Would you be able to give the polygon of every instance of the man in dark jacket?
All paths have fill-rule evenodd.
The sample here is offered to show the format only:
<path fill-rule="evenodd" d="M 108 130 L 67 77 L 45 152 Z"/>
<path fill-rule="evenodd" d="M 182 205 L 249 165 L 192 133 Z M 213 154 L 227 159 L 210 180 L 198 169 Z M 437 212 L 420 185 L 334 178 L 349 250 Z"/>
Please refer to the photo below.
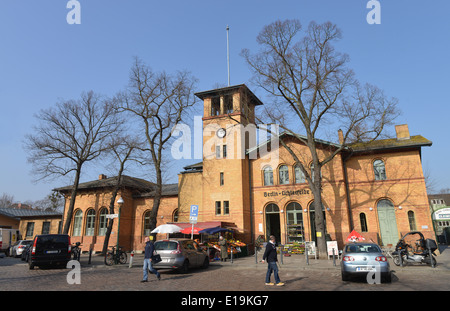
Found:
<path fill-rule="evenodd" d="M 270 278 L 273 270 L 274 274 L 275 282 L 275 285 L 279 286 L 283 286 L 285 284 L 280 281 L 280 279 L 278 273 L 277 258 L 277 254 L 275 242 L 275 236 L 271 235 L 269 239 L 271 240 L 267 243 L 265 251 L 262 260 L 262 262 L 267 261 L 268 265 L 268 269 L 266 274 L 266 278 L 265 285 L 269 285 L 273 286 L 274 284 L 274 283 L 270 282 Z"/>
<path fill-rule="evenodd" d="M 161 278 L 160 275 L 158 271 L 152 267 L 152 259 L 154 251 L 154 246 L 152 242 L 150 241 L 149 237 L 145 237 L 145 253 L 143 269 L 143 280 L 140 282 L 148 282 L 148 270 L 154 274 L 156 274 L 158 280 L 162 279 Z"/>

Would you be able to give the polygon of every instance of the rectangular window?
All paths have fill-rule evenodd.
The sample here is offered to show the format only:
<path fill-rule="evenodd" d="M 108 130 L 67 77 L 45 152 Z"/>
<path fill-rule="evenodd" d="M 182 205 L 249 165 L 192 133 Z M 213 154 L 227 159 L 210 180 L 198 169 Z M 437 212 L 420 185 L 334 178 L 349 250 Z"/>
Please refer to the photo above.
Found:
<path fill-rule="evenodd" d="M 225 145 L 223 145 L 223 158 L 225 159 L 227 156 L 227 146 Z"/>
<path fill-rule="evenodd" d="M 215 204 L 215 214 L 217 215 L 221 215 L 221 203 L 220 201 L 216 201 Z"/>
<path fill-rule="evenodd" d="M 221 154 L 220 150 L 220 146 L 216 146 L 216 159 L 220 159 Z"/>
<path fill-rule="evenodd" d="M 224 98 L 224 106 L 225 112 L 226 114 L 230 114 L 233 113 L 233 100 L 232 95 L 225 95 Z"/>
<path fill-rule="evenodd" d="M 28 222 L 27 225 L 26 232 L 26 236 L 28 237 L 32 237 L 34 232 L 34 222 Z"/>
<path fill-rule="evenodd" d="M 229 201 L 224 201 L 224 215 L 229 215 Z"/>
<path fill-rule="evenodd" d="M 43 222 L 42 229 L 42 234 L 49 234 L 50 232 L 50 222 Z"/>
<path fill-rule="evenodd" d="M 211 116 L 216 116 L 220 114 L 220 97 L 215 97 L 211 98 Z"/>
<path fill-rule="evenodd" d="M 224 173 L 222 172 L 220 172 L 220 186 L 223 186 L 224 184 Z"/>

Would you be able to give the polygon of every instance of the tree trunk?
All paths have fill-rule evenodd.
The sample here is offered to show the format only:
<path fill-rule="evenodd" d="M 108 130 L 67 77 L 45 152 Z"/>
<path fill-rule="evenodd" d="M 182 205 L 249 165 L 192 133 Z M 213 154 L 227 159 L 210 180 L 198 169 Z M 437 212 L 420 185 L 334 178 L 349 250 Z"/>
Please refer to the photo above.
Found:
<path fill-rule="evenodd" d="M 76 173 L 72 191 L 71 192 L 71 197 L 66 217 L 65 226 L 64 224 L 63 234 L 68 234 L 70 226 L 72 220 L 73 212 L 77 194 L 80 177 L 81 171 L 81 165 L 77 165 Z"/>

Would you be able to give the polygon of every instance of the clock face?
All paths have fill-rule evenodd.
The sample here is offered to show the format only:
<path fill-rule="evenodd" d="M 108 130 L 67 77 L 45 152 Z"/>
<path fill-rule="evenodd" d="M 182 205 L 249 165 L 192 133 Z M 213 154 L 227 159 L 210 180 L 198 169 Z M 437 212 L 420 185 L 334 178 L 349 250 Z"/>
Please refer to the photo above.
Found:
<path fill-rule="evenodd" d="M 217 131 L 217 135 L 220 139 L 221 138 L 225 137 L 226 134 L 226 130 L 222 128 L 221 128 Z"/>

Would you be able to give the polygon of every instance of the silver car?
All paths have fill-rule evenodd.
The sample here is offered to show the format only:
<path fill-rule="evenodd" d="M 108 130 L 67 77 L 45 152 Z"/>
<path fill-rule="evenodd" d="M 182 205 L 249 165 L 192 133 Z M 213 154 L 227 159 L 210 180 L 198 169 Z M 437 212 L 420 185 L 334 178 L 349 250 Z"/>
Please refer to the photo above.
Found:
<path fill-rule="evenodd" d="M 389 262 L 382 252 L 381 248 L 376 243 L 353 243 L 345 245 L 342 255 L 341 266 L 342 281 L 348 281 L 351 276 L 366 276 L 369 272 L 371 277 L 374 275 L 377 277 L 376 273 L 380 273 L 379 275 L 382 282 L 391 283 L 391 274 Z"/>
<path fill-rule="evenodd" d="M 159 240 L 154 243 L 156 253 L 160 255 L 162 261 L 152 266 L 157 269 L 178 269 L 181 273 L 186 273 L 189 268 L 196 267 L 207 268 L 209 265 L 209 258 L 206 252 L 200 248 L 200 247 L 195 241 L 188 239 L 170 239 L 168 240 Z"/>

